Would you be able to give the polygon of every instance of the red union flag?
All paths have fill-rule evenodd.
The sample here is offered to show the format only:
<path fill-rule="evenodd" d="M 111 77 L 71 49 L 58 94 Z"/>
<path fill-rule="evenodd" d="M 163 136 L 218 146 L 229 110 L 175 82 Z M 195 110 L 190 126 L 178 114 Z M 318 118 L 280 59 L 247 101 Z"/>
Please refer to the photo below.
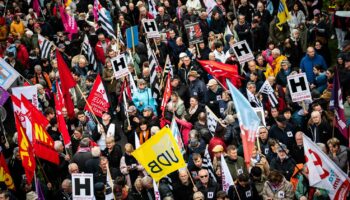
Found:
<path fill-rule="evenodd" d="M 24 108 L 28 111 L 26 114 L 29 118 L 29 122 L 32 128 L 32 137 L 33 147 L 35 151 L 35 155 L 36 155 L 41 158 L 51 162 L 55 164 L 59 164 L 59 158 L 58 154 L 54 149 L 54 142 L 50 135 L 47 133 L 46 128 L 48 126 L 48 122 L 47 120 L 39 110 L 33 105 L 22 95 L 21 98 L 22 104 Z"/>
<path fill-rule="evenodd" d="M 90 104 L 91 108 L 86 103 L 85 110 L 92 112 L 97 116 L 102 117 L 102 113 L 105 112 L 107 112 L 110 106 L 106 92 L 106 91 L 103 85 L 100 75 L 98 75 L 96 79 L 90 94 L 87 100 L 88 103 Z"/>
<path fill-rule="evenodd" d="M 327 190 L 329 195 L 330 199 L 345 200 L 350 190 L 350 180 L 347 175 L 314 143 L 312 142 L 310 138 L 304 135 L 303 138 L 304 150 L 305 154 L 306 162 L 309 172 L 308 176 L 310 186 Z"/>
<path fill-rule="evenodd" d="M 0 182 L 4 182 L 6 185 L 8 189 L 15 190 L 15 186 L 13 180 L 11 176 L 6 162 L 2 153 L 0 153 Z"/>
<path fill-rule="evenodd" d="M 19 154 L 22 161 L 22 165 L 25 171 L 26 176 L 28 185 L 29 184 L 31 184 L 32 179 L 33 179 L 36 166 L 35 159 L 33 153 L 33 149 L 31 144 L 21 124 L 16 113 L 15 114 L 15 122 L 18 135 Z"/>

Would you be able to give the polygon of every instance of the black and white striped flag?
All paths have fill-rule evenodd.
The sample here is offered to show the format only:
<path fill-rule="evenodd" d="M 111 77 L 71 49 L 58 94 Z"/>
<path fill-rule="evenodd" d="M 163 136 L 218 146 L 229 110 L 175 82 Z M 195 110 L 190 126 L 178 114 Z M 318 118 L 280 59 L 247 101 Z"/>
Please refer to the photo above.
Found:
<path fill-rule="evenodd" d="M 162 78 L 167 77 L 167 74 L 170 73 L 172 79 L 174 75 L 173 71 L 173 67 L 171 63 L 169 55 L 167 55 L 164 69 L 164 77 Z"/>
<path fill-rule="evenodd" d="M 260 93 L 262 93 L 268 95 L 268 98 L 270 103 L 272 107 L 276 107 L 278 105 L 278 101 L 273 89 L 269 82 L 266 80 L 262 86 L 259 92 Z"/>
<path fill-rule="evenodd" d="M 212 135 L 214 134 L 217 126 L 218 120 L 218 119 L 215 115 L 210 109 L 207 105 L 205 108 L 206 108 L 207 120 L 207 124 L 208 128 Z"/>
<path fill-rule="evenodd" d="M 38 41 L 41 53 L 41 58 L 44 58 L 49 59 L 50 53 L 53 46 L 54 46 L 53 43 L 41 35 L 39 33 L 38 37 Z"/>
<path fill-rule="evenodd" d="M 211 159 L 209 154 L 208 147 L 207 145 L 204 156 L 202 160 L 202 168 L 207 169 L 211 178 L 216 182 L 217 181 L 216 178 L 214 170 Z"/>
<path fill-rule="evenodd" d="M 253 103 L 256 105 L 252 107 L 263 107 L 263 106 L 262 102 L 258 99 L 258 97 L 253 94 L 247 89 L 247 93 L 248 101 Z"/>
<path fill-rule="evenodd" d="M 82 47 L 82 53 L 84 53 L 86 55 L 89 62 L 89 64 L 93 65 L 93 70 L 96 71 L 97 69 L 97 64 L 93 50 L 89 42 L 89 40 L 87 36 L 88 35 L 85 35 Z"/>
<path fill-rule="evenodd" d="M 115 39 L 117 39 L 115 35 L 114 29 L 113 26 L 112 19 L 110 15 L 110 12 L 105 8 L 101 6 L 99 6 L 98 9 L 98 21 L 101 25 L 102 29 L 110 36 Z"/>
<path fill-rule="evenodd" d="M 152 49 L 151 48 L 149 43 L 147 39 L 146 42 L 146 44 L 148 53 L 148 57 L 150 73 L 150 82 L 152 93 L 153 98 L 158 99 L 159 96 L 160 98 L 161 90 L 156 70 L 158 63 Z"/>

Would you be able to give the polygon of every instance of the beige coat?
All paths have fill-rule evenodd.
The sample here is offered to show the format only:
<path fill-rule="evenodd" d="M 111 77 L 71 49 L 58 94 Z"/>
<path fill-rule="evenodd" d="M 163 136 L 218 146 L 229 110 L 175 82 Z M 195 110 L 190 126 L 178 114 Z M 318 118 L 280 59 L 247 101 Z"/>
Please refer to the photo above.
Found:
<path fill-rule="evenodd" d="M 294 193 L 292 184 L 285 179 L 283 181 L 277 190 L 273 191 L 271 183 L 268 181 L 265 182 L 263 192 L 263 199 L 266 200 L 270 200 L 268 199 L 275 200 L 293 200 L 294 198 Z"/>

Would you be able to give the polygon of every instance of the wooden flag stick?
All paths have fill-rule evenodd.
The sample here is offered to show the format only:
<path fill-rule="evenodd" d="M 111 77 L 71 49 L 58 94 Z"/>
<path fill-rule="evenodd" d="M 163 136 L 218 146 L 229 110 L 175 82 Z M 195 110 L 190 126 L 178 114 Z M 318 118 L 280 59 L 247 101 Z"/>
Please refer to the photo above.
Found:
<path fill-rule="evenodd" d="M 91 106 L 84 95 L 79 85 L 80 84 L 76 84 L 76 88 L 78 89 L 82 96 L 84 100 L 88 106 L 94 119 L 95 119 L 98 125 L 100 125 L 100 123 L 98 119 L 94 113 L 92 108 Z"/>
<path fill-rule="evenodd" d="M 133 53 L 135 53 L 135 49 L 134 38 L 134 32 L 133 34 L 134 27 L 132 27 L 134 26 L 130 27 L 131 32 L 131 36 L 132 42 Z"/>
<path fill-rule="evenodd" d="M 197 56 L 200 57 L 201 57 L 198 45 L 198 43 L 196 43 Z"/>
<path fill-rule="evenodd" d="M 123 98 L 125 106 L 125 111 L 127 119 L 128 125 L 129 126 L 131 126 L 129 116 L 127 109 L 128 109 L 128 106 L 125 95 L 125 91 L 122 91 L 123 93 Z M 125 86 L 124 89 L 125 90 Z"/>

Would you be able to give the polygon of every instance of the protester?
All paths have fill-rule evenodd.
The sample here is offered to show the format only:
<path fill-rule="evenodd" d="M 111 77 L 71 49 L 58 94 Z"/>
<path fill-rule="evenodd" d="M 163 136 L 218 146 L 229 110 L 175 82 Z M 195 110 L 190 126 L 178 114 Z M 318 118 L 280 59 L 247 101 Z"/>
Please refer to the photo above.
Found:
<path fill-rule="evenodd" d="M 0 168 L 3 173 L 0 196 L 11 199 L 71 199 L 77 185 L 75 176 L 88 177 L 92 174 L 95 199 L 249 199 L 319 199 L 324 198 L 337 199 L 336 194 L 348 194 L 349 157 L 349 132 L 350 28 L 349 2 L 295 1 L 222 0 L 210 1 L 189 0 L 185 1 L 112 1 L 96 0 L 40 1 L 0 0 L 0 123 Z M 331 184 L 334 176 L 338 187 L 319 188 Z M 309 171 L 307 175 L 302 166 Z"/>

